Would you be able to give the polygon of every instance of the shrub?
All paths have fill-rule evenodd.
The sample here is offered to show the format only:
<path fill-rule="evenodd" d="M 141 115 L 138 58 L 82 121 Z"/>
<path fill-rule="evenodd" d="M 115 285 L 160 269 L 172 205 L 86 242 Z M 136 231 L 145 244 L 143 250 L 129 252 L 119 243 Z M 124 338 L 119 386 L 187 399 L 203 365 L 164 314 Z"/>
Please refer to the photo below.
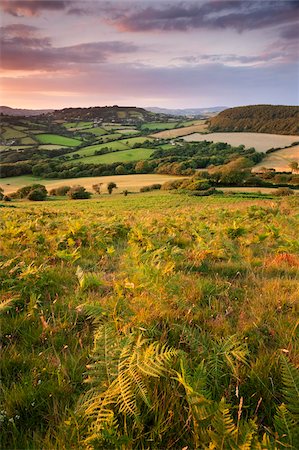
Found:
<path fill-rule="evenodd" d="M 11 201 L 11 197 L 10 197 L 6 195 L 4 195 L 3 200 L 4 201 L 8 202 Z"/>
<path fill-rule="evenodd" d="M 49 191 L 50 195 L 55 196 L 65 196 L 71 188 L 70 186 L 59 186 L 61 187 L 54 188 Z"/>
<path fill-rule="evenodd" d="M 19 189 L 13 194 L 14 198 L 28 198 L 29 195 L 31 191 L 38 190 L 42 191 L 44 194 L 46 198 L 47 194 L 47 191 L 45 186 L 40 184 L 35 184 L 31 185 L 25 186 Z"/>
<path fill-rule="evenodd" d="M 294 191 L 291 189 L 287 187 L 281 187 L 271 192 L 272 195 L 279 196 L 287 196 L 294 195 Z"/>
<path fill-rule="evenodd" d="M 163 190 L 174 190 L 180 188 L 184 181 L 185 183 L 186 179 L 177 179 L 179 180 L 175 180 L 164 183 L 161 188 Z"/>
<path fill-rule="evenodd" d="M 142 187 L 141 189 L 140 187 L 140 192 L 148 192 L 154 190 L 160 190 L 162 186 L 161 184 L 153 184 L 151 185 Z"/>
<path fill-rule="evenodd" d="M 117 187 L 116 183 L 112 182 L 110 182 L 109 184 L 108 182 L 107 189 L 109 194 L 112 194 L 113 189 L 117 188 Z"/>
<path fill-rule="evenodd" d="M 87 191 L 86 190 L 83 186 L 73 186 L 67 193 L 68 196 L 72 199 L 89 199 L 91 195 L 91 193 Z"/>
<path fill-rule="evenodd" d="M 43 201 L 45 200 L 47 196 L 47 192 L 46 192 L 43 190 L 38 188 L 30 191 L 27 197 L 28 200 L 35 201 Z"/>

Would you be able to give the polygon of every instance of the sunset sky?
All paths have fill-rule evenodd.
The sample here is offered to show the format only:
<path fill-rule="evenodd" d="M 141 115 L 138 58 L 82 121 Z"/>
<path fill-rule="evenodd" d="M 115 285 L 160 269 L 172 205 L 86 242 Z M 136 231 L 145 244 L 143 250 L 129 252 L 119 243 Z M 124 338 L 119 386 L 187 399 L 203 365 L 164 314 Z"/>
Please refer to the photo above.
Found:
<path fill-rule="evenodd" d="M 1 105 L 23 108 L 59 108 L 71 106 L 121 105 L 154 106 L 177 108 L 192 107 L 206 107 L 220 105 L 230 106 L 266 103 L 295 105 L 299 103 L 298 33 L 299 27 L 299 1 L 199 0 L 195 1 L 121 0 L 110 1 L 94 0 L 0 0 L 1 10 Z"/>

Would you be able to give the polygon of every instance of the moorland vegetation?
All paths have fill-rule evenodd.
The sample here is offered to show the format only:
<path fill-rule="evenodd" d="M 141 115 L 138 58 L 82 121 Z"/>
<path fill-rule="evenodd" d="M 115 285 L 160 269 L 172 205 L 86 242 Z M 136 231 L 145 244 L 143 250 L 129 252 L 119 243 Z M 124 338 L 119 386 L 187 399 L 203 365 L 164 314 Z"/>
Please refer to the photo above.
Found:
<path fill-rule="evenodd" d="M 298 367 L 298 285 L 299 265 L 298 228 L 299 209 L 298 196 L 248 199 L 235 196 L 199 197 L 154 190 L 132 196 L 101 196 L 78 203 L 60 200 L 35 204 L 24 201 L 14 201 L 13 205 L 2 203 L 0 224 L 1 268 L 1 337 L 3 350 L 0 365 L 1 377 L 1 448 L 86 449 L 243 449 L 297 449 L 299 445 L 298 424 L 299 384 Z"/>

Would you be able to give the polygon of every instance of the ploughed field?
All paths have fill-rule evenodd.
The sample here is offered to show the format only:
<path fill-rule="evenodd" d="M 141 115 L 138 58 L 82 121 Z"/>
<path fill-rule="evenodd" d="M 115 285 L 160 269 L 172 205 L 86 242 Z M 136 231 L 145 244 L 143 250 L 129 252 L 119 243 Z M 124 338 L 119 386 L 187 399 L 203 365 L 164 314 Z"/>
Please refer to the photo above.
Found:
<path fill-rule="evenodd" d="M 272 148 L 281 148 L 287 146 L 289 146 L 295 142 L 299 142 L 299 136 L 295 135 L 280 135 L 261 133 L 232 132 L 224 132 L 222 133 L 214 133 L 200 134 L 196 133 L 188 135 L 183 137 L 184 140 L 188 142 L 195 142 L 207 140 L 207 141 L 220 142 L 224 142 L 234 146 L 244 145 L 247 148 L 254 147 L 257 151 L 261 152 L 265 152 Z"/>
<path fill-rule="evenodd" d="M 299 209 L 298 198 L 248 200 L 233 197 L 193 197 L 160 191 L 128 196 L 101 196 L 85 201 L 14 202 L 8 205 L 2 204 L 0 221 L 1 335 L 3 350 L 0 362 L 1 378 L 1 448 L 90 449 L 169 449 L 196 448 L 234 449 L 298 448 L 298 350 L 299 248 L 298 243 Z"/>

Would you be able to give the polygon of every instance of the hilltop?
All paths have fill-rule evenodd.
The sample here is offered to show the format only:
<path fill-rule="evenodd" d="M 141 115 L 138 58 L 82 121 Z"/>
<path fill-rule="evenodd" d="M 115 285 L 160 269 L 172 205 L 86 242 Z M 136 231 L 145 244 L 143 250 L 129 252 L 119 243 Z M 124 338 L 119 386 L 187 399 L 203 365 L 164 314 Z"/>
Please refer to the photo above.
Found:
<path fill-rule="evenodd" d="M 36 110 L 30 109 L 17 108 L 13 108 L 6 106 L 0 106 L 0 114 L 6 115 L 9 116 L 36 116 L 46 114 L 53 111 L 53 109 L 40 109 Z"/>
<path fill-rule="evenodd" d="M 160 119 L 161 115 L 153 113 L 142 108 L 131 106 L 122 106 L 115 105 L 111 106 L 82 108 L 66 108 L 59 110 L 55 110 L 48 115 L 53 119 L 58 120 L 96 120 L 106 122 L 117 122 L 130 123 L 151 121 Z"/>
<path fill-rule="evenodd" d="M 265 105 L 251 105 L 249 106 L 245 106 L 226 109 L 214 117 L 209 120 L 209 127 L 210 131 L 234 131 L 232 132 L 241 131 L 266 133 L 283 134 L 287 135 L 292 134 L 298 134 L 299 130 L 299 106 Z"/>

